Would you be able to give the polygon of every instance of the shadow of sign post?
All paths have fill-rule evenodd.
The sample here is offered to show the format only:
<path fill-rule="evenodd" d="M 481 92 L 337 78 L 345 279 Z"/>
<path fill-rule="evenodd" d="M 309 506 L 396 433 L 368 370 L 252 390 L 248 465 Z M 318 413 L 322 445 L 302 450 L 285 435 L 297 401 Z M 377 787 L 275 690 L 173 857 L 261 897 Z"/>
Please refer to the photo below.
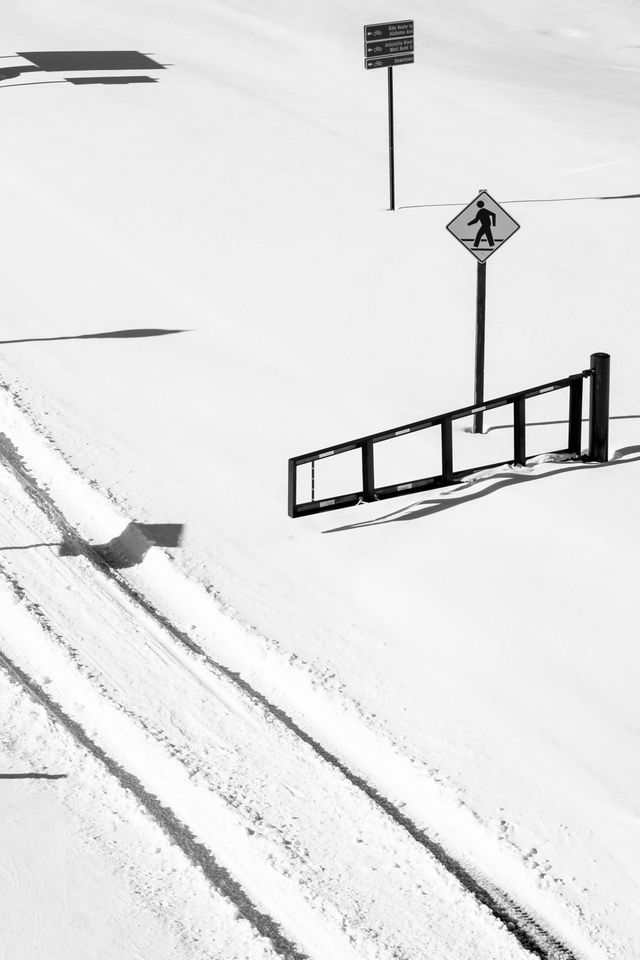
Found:
<path fill-rule="evenodd" d="M 97 557 L 108 566 L 116 569 L 131 567 L 141 563 L 152 546 L 158 546 L 166 548 L 174 548 L 180 546 L 184 530 L 184 524 L 148 524 L 131 521 L 122 532 L 107 543 L 99 544 L 90 544 L 78 539 L 66 540 L 60 545 L 59 556 L 77 556 L 87 552 Z"/>
<path fill-rule="evenodd" d="M 159 63 L 146 54 L 133 50 L 107 50 L 103 51 L 43 51 L 19 52 L 15 56 L 24 58 L 27 63 L 8 66 L 0 66 L 0 82 L 18 78 L 23 74 L 44 73 L 59 73 L 121 71 L 146 71 L 166 69 L 164 65 Z M 48 82 L 69 82 L 75 85 L 103 83 L 125 83 L 156 82 L 154 78 L 137 73 L 132 75 L 81 77 L 68 77 L 61 81 Z"/>

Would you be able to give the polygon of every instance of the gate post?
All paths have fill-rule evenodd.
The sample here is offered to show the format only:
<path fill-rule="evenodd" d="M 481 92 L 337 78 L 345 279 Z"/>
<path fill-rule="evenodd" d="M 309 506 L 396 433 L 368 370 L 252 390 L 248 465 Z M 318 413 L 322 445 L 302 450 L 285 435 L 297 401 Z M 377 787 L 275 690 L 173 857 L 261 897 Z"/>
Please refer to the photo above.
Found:
<path fill-rule="evenodd" d="M 441 445 L 442 467 L 442 480 L 444 486 L 452 483 L 453 467 L 453 451 L 452 428 L 452 423 L 451 419 L 444 419 L 441 423 Z"/>
<path fill-rule="evenodd" d="M 288 516 L 294 519 L 297 515 L 297 465 L 295 459 L 291 458 L 288 462 Z"/>
<path fill-rule="evenodd" d="M 589 443 L 589 459 L 599 462 L 608 462 L 609 401 L 610 383 L 610 355 L 605 353 L 596 353 L 591 355 L 590 362 L 591 373 Z"/>
<path fill-rule="evenodd" d="M 374 460 L 373 443 L 367 440 L 362 443 L 362 469 L 363 491 L 363 500 L 366 502 L 372 502 L 376 499 L 375 494 L 374 465 Z"/>
<path fill-rule="evenodd" d="M 526 465 L 526 421 L 525 398 L 521 396 L 514 401 L 514 463 L 520 465 Z"/>
<path fill-rule="evenodd" d="M 581 457 L 582 427 L 583 378 L 580 373 L 569 378 L 570 386 L 568 445 L 569 452 L 573 454 L 577 457 Z"/>

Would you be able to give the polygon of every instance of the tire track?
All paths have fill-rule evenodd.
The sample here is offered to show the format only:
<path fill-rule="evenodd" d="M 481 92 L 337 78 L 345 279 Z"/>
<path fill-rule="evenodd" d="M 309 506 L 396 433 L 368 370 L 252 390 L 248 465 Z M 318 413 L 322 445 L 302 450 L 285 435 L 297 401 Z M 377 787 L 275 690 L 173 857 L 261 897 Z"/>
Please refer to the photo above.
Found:
<path fill-rule="evenodd" d="M 106 768 L 123 789 L 131 793 L 148 814 L 171 840 L 178 846 L 193 865 L 200 868 L 213 888 L 233 903 L 241 917 L 247 920 L 259 934 L 270 942 L 277 953 L 285 960 L 309 960 L 308 955 L 302 952 L 288 939 L 274 919 L 257 908 L 242 887 L 216 859 L 207 847 L 198 841 L 188 826 L 179 820 L 171 809 L 164 805 L 144 787 L 140 780 L 128 771 L 102 749 L 86 732 L 79 723 L 71 718 L 56 701 L 51 698 L 34 679 L 30 677 L 2 651 L 0 651 L 0 667 L 25 690 L 31 699 L 42 706 L 55 723 L 62 725 L 80 747 L 87 751 Z"/>
<path fill-rule="evenodd" d="M 450 854 L 441 843 L 433 839 L 408 816 L 363 777 L 353 771 L 338 757 L 307 732 L 279 706 L 271 701 L 239 674 L 214 659 L 184 631 L 179 628 L 141 593 L 105 562 L 103 557 L 80 537 L 50 496 L 30 473 L 13 443 L 6 435 L 0 433 L 0 457 L 31 500 L 57 528 L 64 540 L 85 557 L 99 573 L 116 585 L 132 604 L 151 619 L 208 669 L 230 681 L 266 715 L 282 724 L 288 731 L 313 750 L 316 755 L 338 772 L 457 879 L 460 885 L 491 913 L 527 951 L 543 960 L 577 960 L 575 953 L 538 920 L 521 907 L 504 891 L 499 889 L 485 878 L 475 875 L 462 863 Z M 294 958 L 304 956 L 278 931 L 271 928 L 275 921 L 259 912 L 232 878 L 215 860 L 203 845 L 198 843 L 185 825 L 148 793 L 135 776 L 131 781 L 158 806 L 160 816 L 168 815 L 167 830 L 177 830 L 187 850 L 196 849 L 198 862 L 216 886 L 216 877 L 223 877 L 223 885 L 231 890 L 231 898 L 238 897 L 250 914 L 254 911 L 256 929 L 269 931 L 269 938 L 284 945 L 275 949 L 292 951 L 281 955 Z M 13 584 L 13 590 L 20 590 L 19 584 Z M 55 706 L 63 717 L 62 708 Z M 123 771 L 125 777 L 132 776 Z"/>

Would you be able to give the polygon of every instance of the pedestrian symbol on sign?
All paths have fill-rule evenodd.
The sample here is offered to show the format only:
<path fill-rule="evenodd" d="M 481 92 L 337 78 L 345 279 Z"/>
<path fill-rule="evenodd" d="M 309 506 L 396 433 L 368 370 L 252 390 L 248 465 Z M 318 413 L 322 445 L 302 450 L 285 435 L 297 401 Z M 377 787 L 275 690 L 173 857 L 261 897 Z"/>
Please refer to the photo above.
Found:
<path fill-rule="evenodd" d="M 501 246 L 519 229 L 519 224 L 484 190 L 447 225 L 447 229 L 481 262 L 486 261 L 491 254 Z M 477 225 L 476 231 L 468 229 Z"/>
<path fill-rule="evenodd" d="M 484 201 L 477 201 L 477 207 L 480 208 L 475 218 L 468 223 L 468 227 L 476 223 L 480 223 L 480 227 L 476 236 L 474 244 L 475 248 L 479 247 L 481 240 L 485 235 L 490 247 L 494 247 L 494 242 L 491 228 L 496 224 L 496 214 L 485 207 Z"/>

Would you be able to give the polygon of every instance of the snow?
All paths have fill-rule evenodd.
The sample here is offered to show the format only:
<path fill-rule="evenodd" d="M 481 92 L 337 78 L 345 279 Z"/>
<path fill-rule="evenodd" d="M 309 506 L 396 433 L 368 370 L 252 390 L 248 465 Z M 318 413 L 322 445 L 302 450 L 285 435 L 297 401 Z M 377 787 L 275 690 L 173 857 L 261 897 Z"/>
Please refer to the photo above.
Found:
<path fill-rule="evenodd" d="M 4 673 L 0 676 L 3 730 L 0 746 L 2 769 L 2 862 L 0 872 L 3 894 L 3 943 L 6 956 L 24 958 L 81 956 L 94 958 L 127 956 L 139 960 L 152 954 L 160 958 L 232 956 L 265 959 L 275 955 L 263 947 L 246 924 L 239 924 L 230 906 L 216 896 L 197 871 L 185 864 L 159 828 L 142 815 L 132 799 L 122 795 L 95 761 L 85 753 L 79 753 L 70 738 L 48 718 L 41 705 L 30 701 Z"/>
<path fill-rule="evenodd" d="M 1 472 L 2 651 L 48 690 L 101 744 L 185 822 L 298 948 L 314 956 L 421 956 L 420 936 L 434 957 L 518 956 L 522 947 L 461 888 L 454 909 L 449 878 L 375 808 L 368 824 L 367 851 L 392 833 L 407 885 L 375 887 L 368 877 L 387 855 L 353 851 L 327 812 L 314 827 L 285 787 L 320 761 L 288 731 L 267 754 L 289 768 L 270 781 L 257 756 L 242 766 L 243 727 L 214 736 L 209 692 L 197 710 L 182 684 L 196 683 L 181 661 L 173 665 L 163 717 L 150 637 L 134 602 L 124 622 L 112 612 L 127 584 L 223 668 L 238 675 L 492 888 L 507 892 L 578 956 L 625 960 L 639 954 L 639 862 L 637 576 L 640 387 L 637 378 L 636 199 L 605 199 L 638 193 L 636 101 L 640 26 L 637 6 L 617 0 L 417 3 L 303 2 L 95 2 L 23 0 L 5 11 L 5 50 L 139 49 L 167 65 L 154 84 L 119 86 L 0 83 L 5 138 L 0 189 L 4 217 L 0 429 L 45 496 L 37 508 L 8 469 Z M 166 865 L 177 853 L 117 783 L 100 799 L 78 751 L 55 724 L 31 747 L 26 717 L 38 712 L 1 673 L 3 727 L 13 738 L 4 763 L 55 772 L 62 757 L 73 779 L 2 781 L 2 820 L 21 824 L 9 837 L 20 896 L 0 911 L 17 957 L 39 955 L 19 935 L 44 888 L 58 891 L 60 849 L 69 849 L 73 890 L 83 891 L 77 917 L 62 925 L 53 898 L 43 921 L 60 956 L 87 952 L 120 960 L 135 928 L 139 955 L 200 956 L 211 896 L 221 916 L 216 956 L 271 956 L 275 946 L 234 913 L 182 852 L 176 878 Z M 541 459 L 522 468 L 502 468 L 453 488 L 293 521 L 286 516 L 286 460 L 294 455 L 462 406 L 472 400 L 475 265 L 444 227 L 484 187 L 522 226 L 487 265 L 487 397 L 580 373 L 596 350 L 612 354 L 611 461 L 603 466 Z M 62 542 L 61 517 L 87 544 L 107 543 L 130 522 L 186 524 L 180 550 L 151 549 L 140 566 L 118 572 L 117 587 L 105 586 L 87 558 L 27 544 Z M 362 66 L 362 24 L 414 17 L 417 62 L 395 70 L 397 211 L 387 212 L 386 76 Z M 185 778 L 185 742 L 223 778 L 244 771 L 243 790 L 274 832 L 268 840 L 241 838 L 241 817 Z M 509 409 L 487 415 L 485 436 L 454 429 L 455 466 L 492 463 L 510 456 Z M 527 402 L 528 453 L 541 454 L 566 444 L 567 395 L 561 392 Z M 415 870 L 441 879 L 445 909 L 404 926 L 396 896 L 419 902 L 408 878 Z M 129 857 L 90 840 L 117 821 L 124 804 L 132 804 Z M 398 439 L 379 467 L 391 483 L 427 452 Z M 359 793 L 334 772 L 313 773 L 350 824 L 361 815 L 337 799 Z M 196 829 L 198 804 L 229 819 L 227 839 Z M 8 575 L 64 641 L 64 654 L 27 607 L 9 598 Z M 128 876 L 161 882 L 170 907 L 159 917 L 146 887 Z M 86 337 L 144 328 L 174 332 L 161 336 Z M 286 842 L 308 849 L 292 867 Z M 180 891 L 200 883 L 194 905 Z M 58 848 L 39 842 L 51 831 Z"/>

